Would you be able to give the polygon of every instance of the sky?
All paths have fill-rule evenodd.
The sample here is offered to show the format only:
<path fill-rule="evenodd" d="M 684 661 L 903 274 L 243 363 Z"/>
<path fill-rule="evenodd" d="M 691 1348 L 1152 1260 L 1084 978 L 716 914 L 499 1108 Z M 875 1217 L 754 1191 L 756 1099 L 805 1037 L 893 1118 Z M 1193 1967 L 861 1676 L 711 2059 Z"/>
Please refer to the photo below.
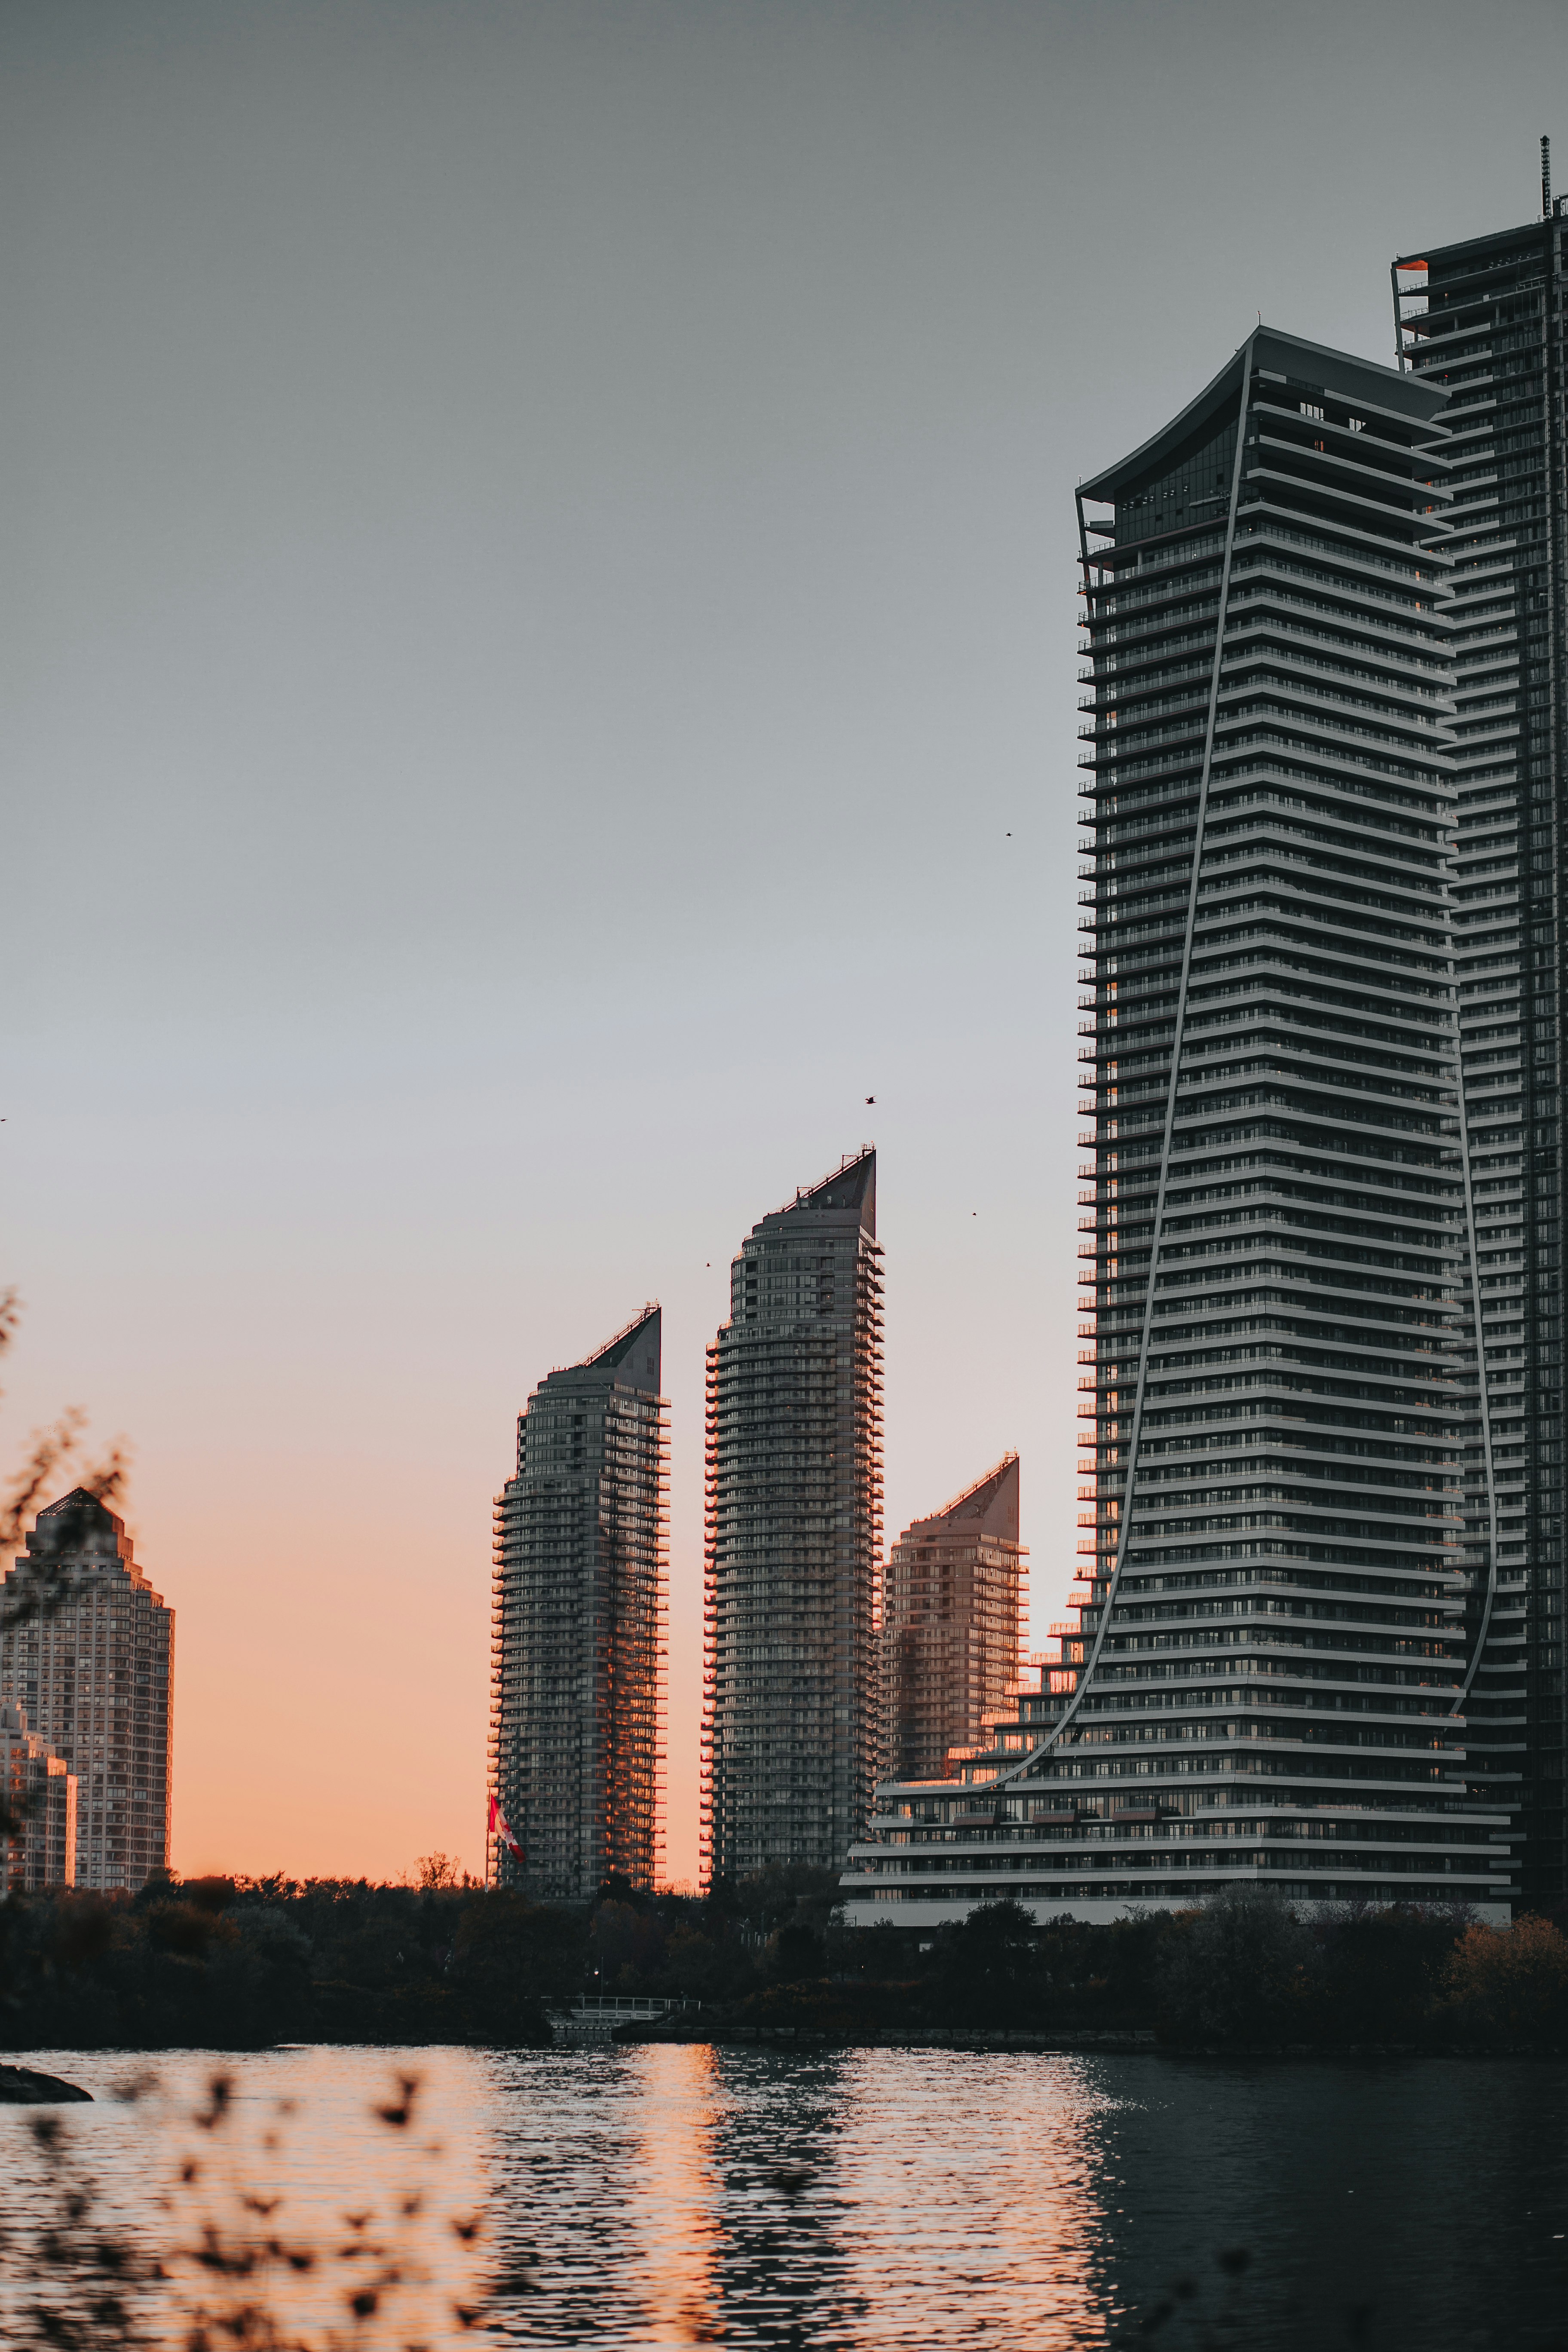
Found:
<path fill-rule="evenodd" d="M 756 1218 L 874 1140 L 887 1276 L 887 1537 L 1018 1449 L 1037 1646 L 1071 1582 L 1076 1542 L 1076 482 L 1138 444 L 1208 380 L 1258 320 L 1387 362 L 1392 255 L 1533 216 L 1541 133 L 1560 132 L 1561 5 L 1184 0 L 13 0 L 0 16 L 1 719 L 6 934 L 0 1018 L 0 1271 L 26 1305 L 6 1371 L 3 1462 L 67 1404 L 134 1451 L 126 1516 L 151 1580 L 176 1609 L 175 1867 L 395 1876 L 437 1849 L 482 1866 L 491 1516 L 528 1389 L 660 1298 L 673 1439 L 668 1877 L 696 1876 L 703 1349 L 726 1309 L 728 1261 Z"/>

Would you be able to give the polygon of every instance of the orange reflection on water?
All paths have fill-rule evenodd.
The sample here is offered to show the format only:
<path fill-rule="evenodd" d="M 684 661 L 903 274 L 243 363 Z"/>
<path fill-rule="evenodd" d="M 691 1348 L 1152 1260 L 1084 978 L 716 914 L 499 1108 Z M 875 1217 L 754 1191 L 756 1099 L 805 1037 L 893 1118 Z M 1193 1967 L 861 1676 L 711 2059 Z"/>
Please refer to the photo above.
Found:
<path fill-rule="evenodd" d="M 511 2051 L 305 2049 L 232 2056 L 233 2115 L 216 2134 L 190 2122 L 216 2062 L 184 2053 L 159 2060 L 165 2095 L 125 2107 L 111 2094 L 135 2063 L 102 2053 L 37 2057 L 98 2094 L 98 2104 L 70 2110 L 65 2126 L 101 2193 L 94 2219 L 164 2255 L 173 2275 L 146 2295 L 150 2340 L 181 2344 L 193 2295 L 215 2299 L 174 2253 L 208 2210 L 224 2224 L 321 2250 L 310 2272 L 287 2275 L 275 2263 L 263 2284 L 287 2339 L 457 2350 L 479 2340 L 532 2347 L 723 2345 L 762 2352 L 912 2352 L 994 2343 L 1035 2352 L 1099 2352 L 1138 2296 L 1126 2284 L 1155 2207 L 1126 2184 L 1152 2134 L 1183 2183 L 1194 2175 L 1188 2135 L 1207 2126 L 1207 2107 L 1152 2094 L 1156 2060 L 1109 2063 L 1035 2053 L 605 2045 Z M 0 2343 L 26 2288 L 14 2257 L 53 2210 L 47 2171 L 20 2110 L 0 2116 Z M 363 2240 L 392 2247 L 400 2282 L 367 2327 L 344 2330 L 348 2297 L 379 2259 L 345 2253 Z M 423 2076 L 411 2128 L 390 2128 L 384 2112 L 404 2074 Z M 166 2205 L 194 2145 L 201 2178 Z M 1168 2224 L 1158 2265 L 1179 2260 Z M 401 2211 L 411 2185 L 421 2192 L 417 2212 Z"/>
<path fill-rule="evenodd" d="M 310 2347 L 387 2341 L 447 2347 L 468 2334 L 457 2308 L 477 2309 L 484 2298 L 486 2179 L 468 2116 L 481 2076 L 474 2053 L 448 2047 L 404 2052 L 320 2047 L 242 2053 L 42 2053 L 50 2071 L 90 2092 L 90 2101 L 58 2111 L 58 2138 L 46 2153 L 29 2132 L 30 2110 L 0 2109 L 0 2344 L 36 2339 L 25 2318 L 42 2269 L 38 2251 L 53 2231 L 66 2250 L 47 2273 L 53 2305 L 72 2322 L 57 2340 L 110 2340 L 84 2319 L 102 2284 L 91 2269 L 97 2241 L 121 2246 L 138 2331 L 125 2338 L 161 2346 L 240 2338 L 237 2313 L 259 2306 L 280 2342 Z"/>
<path fill-rule="evenodd" d="M 616 2340 L 642 2344 L 832 2345 L 843 2352 L 927 2352 L 928 2346 L 998 2326 L 1039 2352 L 1074 2352 L 1106 2342 L 1117 2297 L 1107 2283 L 1102 2122 L 1117 2105 L 1088 2068 L 1071 2059 L 999 2059 L 930 2051 L 831 2052 L 811 2061 L 724 2049 L 642 2046 L 616 2077 L 631 2134 L 617 2179 L 602 2184 L 627 2227 L 627 2266 L 616 2283 Z"/>
<path fill-rule="evenodd" d="M 637 2187 L 633 2216 L 639 2252 L 634 2277 L 626 2284 L 643 2307 L 648 2344 L 688 2345 L 717 2341 L 717 2254 L 721 2236 L 713 2142 L 721 2098 L 714 2051 L 710 2045 L 648 2047 L 641 2053 L 644 2080 L 639 2118 L 643 2124 L 634 2177 Z"/>
<path fill-rule="evenodd" d="M 1099 2124 L 1110 2103 L 1088 2069 L 1072 2059 L 1002 2058 L 888 2050 L 847 2053 L 839 2078 L 838 2219 L 843 2260 L 844 2343 L 876 2349 L 921 2343 L 920 2281 L 973 2281 L 974 2319 L 1018 2331 L 1035 2352 L 1103 2342 L 1110 2320 L 1103 2275 L 1104 2224 Z M 908 2296 L 889 2290 L 899 2280 L 909 2281 Z"/>

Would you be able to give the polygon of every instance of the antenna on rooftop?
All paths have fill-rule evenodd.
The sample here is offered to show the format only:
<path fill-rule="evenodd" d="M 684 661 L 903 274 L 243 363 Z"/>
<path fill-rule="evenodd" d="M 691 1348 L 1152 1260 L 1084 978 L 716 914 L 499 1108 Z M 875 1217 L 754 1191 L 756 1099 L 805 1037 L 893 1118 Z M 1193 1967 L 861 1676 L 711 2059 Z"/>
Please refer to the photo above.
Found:
<path fill-rule="evenodd" d="M 1543 217 L 1550 217 L 1552 214 L 1551 158 L 1551 143 L 1549 136 L 1542 136 L 1540 141 L 1541 157 L 1542 213 Z"/>

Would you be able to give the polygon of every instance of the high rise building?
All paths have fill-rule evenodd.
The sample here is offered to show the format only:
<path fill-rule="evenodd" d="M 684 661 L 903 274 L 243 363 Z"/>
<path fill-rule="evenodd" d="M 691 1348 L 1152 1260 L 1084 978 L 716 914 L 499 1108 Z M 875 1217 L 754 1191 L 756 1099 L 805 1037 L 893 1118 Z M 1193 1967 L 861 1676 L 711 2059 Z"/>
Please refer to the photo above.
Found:
<path fill-rule="evenodd" d="M 584 1902 L 613 1874 L 652 1887 L 661 1857 L 668 1572 L 667 1401 L 660 1394 L 661 1316 L 652 1305 L 583 1363 L 552 1370 L 532 1392 L 518 1423 L 516 1472 L 495 1506 L 489 1786 L 523 1856 L 520 1863 L 499 1834 L 489 1835 L 492 1878 L 541 1897 Z"/>
<path fill-rule="evenodd" d="M 876 1158 L 869 1148 L 754 1226 L 731 1265 L 731 1314 L 708 1352 L 705 1706 L 702 1787 L 704 1870 L 709 1880 L 740 1878 L 775 1861 L 837 1867 L 864 1826 L 876 1774 L 879 1736 L 877 1584 L 881 1543 L 882 1256 L 876 1237 Z"/>
<path fill-rule="evenodd" d="M 0 1833 L 0 1887 L 12 1892 L 37 1893 L 48 1888 L 71 1887 L 75 1885 L 78 1783 L 63 1759 L 53 1754 L 46 1739 L 29 1729 L 25 1709 L 9 1701 L 0 1702 L 0 1794 L 13 1826 L 8 1834 Z"/>
<path fill-rule="evenodd" d="M 1401 361 L 1421 384 L 1447 391 L 1453 595 L 1448 608 L 1455 662 L 1457 827 L 1453 912 L 1469 1187 L 1478 1262 L 1481 1353 L 1469 1365 L 1466 1393 L 1466 1559 L 1485 1637 L 1469 1706 L 1471 1776 L 1518 1809 L 1523 1899 L 1560 1900 L 1568 1885 L 1564 1793 L 1563 1347 L 1564 1319 L 1563 1073 L 1565 965 L 1563 881 L 1568 658 L 1568 515 L 1563 404 L 1568 198 L 1552 206 L 1547 184 L 1540 220 L 1398 260 L 1394 278 Z"/>
<path fill-rule="evenodd" d="M 1020 1678 L 1024 1553 L 1019 1541 L 1019 1469 L 1016 1453 L 1008 1453 L 992 1470 L 931 1516 L 910 1523 L 891 1549 L 885 1578 L 882 1618 L 883 1780 L 902 1781 L 936 1780 L 944 1778 L 949 1751 L 981 1740 L 986 1715 L 1003 1708 Z"/>
<path fill-rule="evenodd" d="M 170 1863 L 174 1613 L 147 1581 L 121 1518 L 80 1487 L 44 1509 L 4 1581 L 5 1629 L 0 1635 L 0 1700 L 24 1707 L 28 1721 L 77 1780 L 75 1885 L 84 1889 L 134 1891 Z"/>
<path fill-rule="evenodd" d="M 949 1787 L 887 1788 L 847 1887 L 854 1916 L 922 1923 L 1004 1891 L 1089 1917 L 1115 1916 L 1128 1899 L 1174 1906 L 1241 1879 L 1310 1897 L 1466 1901 L 1507 1916 L 1507 1812 L 1470 1789 L 1464 1721 L 1479 1619 L 1465 1578 L 1462 1461 L 1468 1242 L 1453 992 L 1449 861 L 1456 811 L 1446 396 L 1417 378 L 1260 328 L 1179 416 L 1079 492 L 1086 608 L 1087 1041 L 1093 1158 L 1085 1168 L 1087 1532 L 1072 1632 L 1055 1663 Z"/>

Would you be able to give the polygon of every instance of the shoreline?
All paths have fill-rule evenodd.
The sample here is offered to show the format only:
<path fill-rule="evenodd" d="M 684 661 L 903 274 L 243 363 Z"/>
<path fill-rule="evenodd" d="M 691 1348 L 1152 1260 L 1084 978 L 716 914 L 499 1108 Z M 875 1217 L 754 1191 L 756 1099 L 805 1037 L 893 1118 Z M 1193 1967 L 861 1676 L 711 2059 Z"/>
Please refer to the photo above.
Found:
<path fill-rule="evenodd" d="M 1568 2053 L 1561 2045 L 1400 2042 L 1316 2043 L 1311 2042 L 1196 2043 L 1160 2042 L 1153 2028 L 1052 2032 L 1027 2029 L 888 2029 L 845 2034 L 807 2027 L 722 2025 L 690 2031 L 633 2021 L 605 2035 L 603 2042 L 620 2047 L 646 2043 L 765 2046 L 790 2049 L 879 2049 L 1004 2053 L 1016 2051 L 1045 2055 L 1146 2055 L 1168 2058 L 1299 2058 L 1328 2060 L 1498 2058 L 1563 2060 Z"/>

